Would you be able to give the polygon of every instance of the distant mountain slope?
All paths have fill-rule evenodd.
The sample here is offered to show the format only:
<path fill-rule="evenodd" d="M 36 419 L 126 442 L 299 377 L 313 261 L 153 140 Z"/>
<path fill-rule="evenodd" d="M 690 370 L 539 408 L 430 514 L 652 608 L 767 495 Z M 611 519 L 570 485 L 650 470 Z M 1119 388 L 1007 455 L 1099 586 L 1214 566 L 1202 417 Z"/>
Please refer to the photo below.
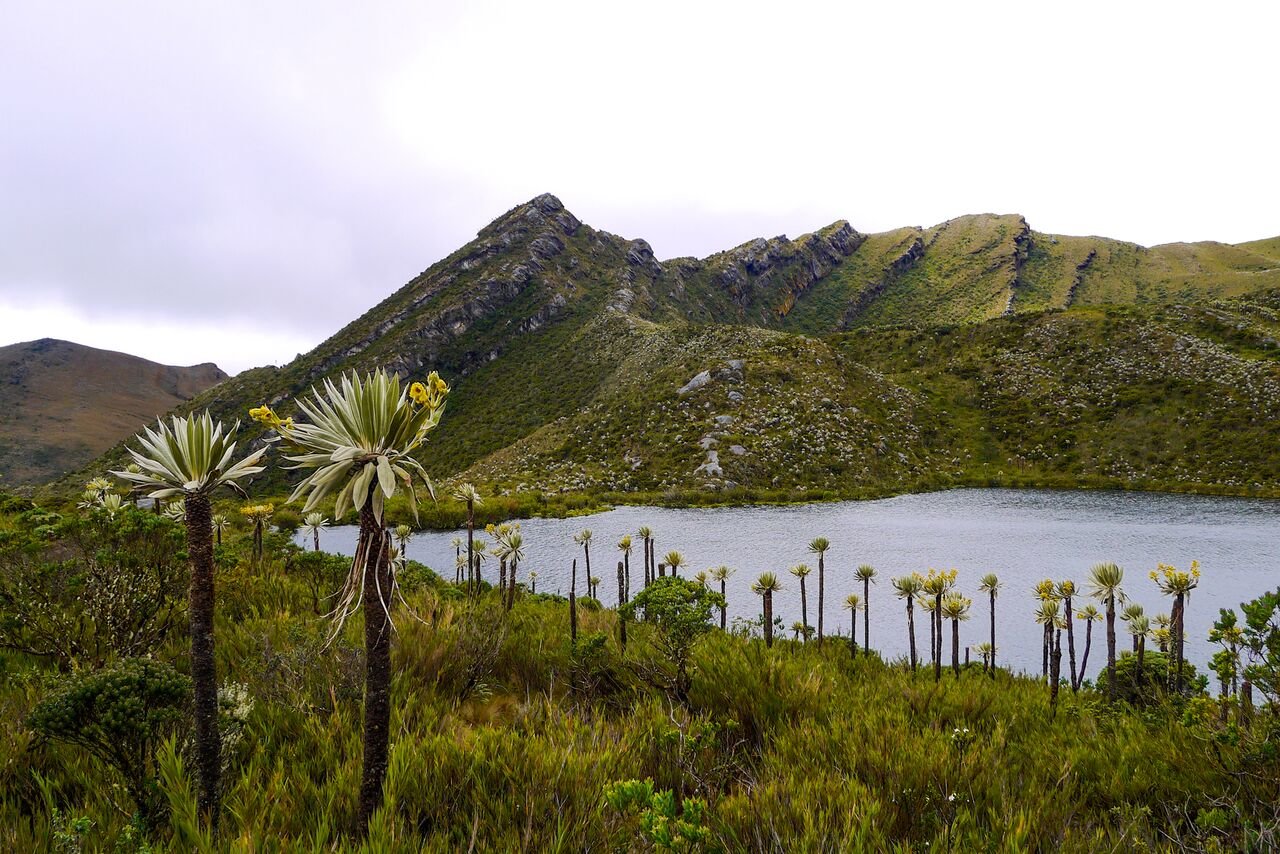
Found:
<path fill-rule="evenodd" d="M 40 483 L 84 465 L 156 416 L 165 413 L 227 378 L 213 363 L 186 367 L 166 366 L 126 354 L 92 348 L 60 340 L 46 339 L 0 347 L 0 483 L 14 485 Z"/>
<path fill-rule="evenodd" d="M 289 366 L 246 371 L 201 395 L 184 408 L 208 407 L 221 418 L 243 420 L 250 407 L 266 401 L 292 414 L 291 400 L 324 377 L 382 366 L 412 377 L 436 368 L 453 386 L 445 419 L 423 454 L 437 477 L 469 476 L 505 489 L 639 490 L 814 487 L 852 493 L 1001 478 L 1076 483 L 1151 482 L 1185 489 L 1280 490 L 1272 450 L 1257 431 L 1276 416 L 1267 400 L 1243 399 L 1239 388 L 1276 392 L 1275 295 L 1280 292 L 1280 239 L 1239 245 L 1179 244 L 1149 249 L 1113 240 L 1042 235 L 1018 215 L 964 216 L 937 226 L 864 235 L 842 221 L 801 237 L 760 239 L 704 259 L 657 260 L 647 242 L 602 232 L 577 220 L 554 196 L 542 195 L 494 220 L 472 241 L 425 271 Z M 1023 441 L 1041 432 L 1074 450 L 1042 459 Z M 998 396 L 1004 383 L 1023 383 L 1020 399 Z M 284 475 L 273 470 L 263 488 L 282 488 Z M 1215 428 L 1222 423 L 1245 426 L 1238 434 Z M 1017 418 L 1037 428 L 1020 437 Z M 1177 373 L 1161 378 L 1161 358 Z M 1026 408 L 1065 406 L 1060 414 Z M 1115 364 L 1141 367 L 1095 373 Z"/>

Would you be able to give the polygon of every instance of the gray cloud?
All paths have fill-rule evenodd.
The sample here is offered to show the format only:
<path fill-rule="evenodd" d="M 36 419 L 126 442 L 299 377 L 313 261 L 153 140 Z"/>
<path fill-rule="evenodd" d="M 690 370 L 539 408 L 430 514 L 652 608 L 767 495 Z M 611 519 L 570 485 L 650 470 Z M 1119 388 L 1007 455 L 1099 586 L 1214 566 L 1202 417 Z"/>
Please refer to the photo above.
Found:
<path fill-rule="evenodd" d="M 205 4 L 111 3 L 9 4 L 0 35 L 0 306 L 72 305 L 88 316 L 176 326 L 194 316 L 317 342 L 473 236 L 486 222 L 520 201 L 550 190 L 593 226 L 651 241 L 660 256 L 704 255 L 760 235 L 797 234 L 845 217 L 863 231 L 935 222 L 970 211 L 1022 212 L 1041 230 L 1101 234 L 1148 243 L 1179 239 L 1242 240 L 1280 232 L 1272 207 L 1280 186 L 1271 162 L 1277 119 L 1256 105 L 1268 103 L 1276 6 L 1258 7 L 1244 29 L 1233 14 L 1162 8 L 1159 18 L 1091 1 L 1043 8 L 999 1 L 981 8 L 927 3 L 905 18 L 898 4 L 801 4 L 781 17 L 773 4 L 653 2 L 642 9 L 573 0 L 557 4 L 495 3 L 378 4 L 372 11 L 335 3 Z M 230 360 L 222 353 L 192 352 L 174 361 Z M 0 338 L 55 333 L 5 327 L 0 317 Z"/>

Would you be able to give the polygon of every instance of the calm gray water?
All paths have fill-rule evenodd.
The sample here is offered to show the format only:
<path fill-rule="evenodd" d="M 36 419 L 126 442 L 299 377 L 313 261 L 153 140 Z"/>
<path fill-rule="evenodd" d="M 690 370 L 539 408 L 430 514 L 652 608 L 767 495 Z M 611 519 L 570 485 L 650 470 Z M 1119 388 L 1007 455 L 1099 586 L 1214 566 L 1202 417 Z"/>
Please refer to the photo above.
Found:
<path fill-rule="evenodd" d="M 817 562 L 805 547 L 816 536 L 828 537 L 825 622 L 829 632 L 848 632 L 849 614 L 840 607 L 845 595 L 862 590 L 851 574 L 857 565 L 870 562 L 880 573 L 870 592 L 871 645 L 892 657 L 907 654 L 904 604 L 893 596 L 889 577 L 932 568 L 959 570 L 958 588 L 974 600 L 971 621 L 961 624 L 961 644 L 974 646 L 988 638 L 988 602 L 976 589 L 981 575 L 995 571 L 1004 585 L 996 606 L 999 654 L 1004 665 L 1039 672 L 1041 628 L 1033 622 L 1035 582 L 1043 578 L 1074 579 L 1083 590 L 1090 565 L 1111 560 L 1125 568 L 1125 592 L 1151 615 L 1170 612 L 1170 602 L 1147 576 L 1159 561 L 1187 569 L 1192 559 L 1200 560 L 1203 581 L 1191 597 L 1187 617 L 1188 659 L 1202 670 L 1215 648 L 1205 638 L 1219 608 L 1232 607 L 1280 584 L 1280 502 L 1131 492 L 968 489 L 864 501 L 795 506 L 692 509 L 625 507 L 574 519 L 532 519 L 521 522 L 527 557 L 520 567 L 521 582 L 536 569 L 538 591 L 568 593 L 571 560 L 583 556 L 572 535 L 585 528 L 592 529 L 592 572 L 601 578 L 601 598 L 607 606 L 616 603 L 617 539 L 645 524 L 654 530 L 659 558 L 674 548 L 689 561 L 685 575 L 722 563 L 737 570 L 728 583 L 729 616 L 758 616 L 760 600 L 748 589 L 753 578 L 767 569 L 779 574 L 785 589 L 775 597 L 775 612 L 787 626 L 800 618 L 799 583 L 786 569 L 801 561 L 816 567 L 807 581 L 811 624 L 816 624 Z M 455 559 L 451 532 L 420 532 L 411 541 L 408 555 L 452 579 Z M 337 527 L 321 533 L 321 548 L 350 555 L 355 545 L 355 527 Z M 1105 661 L 1105 633 L 1098 623 L 1088 669 L 1093 676 Z M 917 642 L 924 656 L 928 647 L 928 623 L 917 615 Z M 632 589 L 642 580 L 639 540 L 632 554 Z M 487 561 L 481 570 L 488 580 L 497 580 L 497 562 Z M 1077 651 L 1082 654 L 1084 628 L 1078 624 Z M 1121 649 L 1130 642 L 1117 623 Z M 950 625 L 944 659 L 950 657 Z"/>

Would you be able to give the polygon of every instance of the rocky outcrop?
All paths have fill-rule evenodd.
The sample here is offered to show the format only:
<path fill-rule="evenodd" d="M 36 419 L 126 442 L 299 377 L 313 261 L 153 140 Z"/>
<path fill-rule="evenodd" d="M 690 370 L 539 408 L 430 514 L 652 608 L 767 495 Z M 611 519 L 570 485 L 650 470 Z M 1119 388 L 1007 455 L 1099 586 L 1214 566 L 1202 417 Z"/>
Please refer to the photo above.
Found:
<path fill-rule="evenodd" d="M 1024 217 L 1018 217 L 1019 226 L 1014 236 L 1013 269 L 1008 288 L 1008 294 L 1003 314 L 1008 315 L 1014 313 L 1015 309 L 1014 303 L 1022 283 L 1022 271 L 1032 247 L 1032 231 Z"/>
<path fill-rule="evenodd" d="M 841 320 L 839 328 L 848 330 L 860 314 L 873 302 L 895 281 L 912 269 L 924 258 L 926 249 L 922 233 L 917 232 L 904 251 L 895 256 L 881 276 L 866 286 L 847 307 Z"/>
<path fill-rule="evenodd" d="M 1085 258 L 1075 266 L 1072 281 L 1068 289 L 1064 303 L 1064 307 L 1069 307 L 1073 305 L 1079 288 L 1083 281 L 1086 274 L 1098 255 L 1097 249 L 1090 249 Z"/>

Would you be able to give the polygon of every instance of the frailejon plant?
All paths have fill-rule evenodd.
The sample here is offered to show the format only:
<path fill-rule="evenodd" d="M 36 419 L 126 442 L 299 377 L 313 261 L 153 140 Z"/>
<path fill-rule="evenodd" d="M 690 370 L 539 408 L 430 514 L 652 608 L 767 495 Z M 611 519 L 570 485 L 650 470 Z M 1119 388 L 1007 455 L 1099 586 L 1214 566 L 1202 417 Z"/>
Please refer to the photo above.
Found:
<path fill-rule="evenodd" d="M 955 585 L 957 573 L 955 569 L 939 571 L 930 568 L 922 583 L 922 591 L 933 599 L 931 611 L 933 634 L 933 658 L 935 682 L 941 679 L 941 670 L 943 631 L 943 623 L 942 604 L 943 598 Z"/>
<path fill-rule="evenodd" d="M 646 586 L 652 582 L 652 562 L 654 549 L 653 540 L 653 530 L 647 526 L 642 526 L 637 530 L 637 535 L 642 539 L 644 551 L 644 585 Z"/>
<path fill-rule="evenodd" d="M 1078 690 L 1074 629 L 1074 614 L 1072 601 L 1078 591 L 1073 580 L 1065 580 L 1058 583 L 1056 592 L 1063 603 L 1063 616 L 1067 629 L 1068 652 L 1070 684 L 1073 691 Z"/>
<path fill-rule="evenodd" d="M 970 599 L 955 591 L 950 591 L 944 596 L 940 612 L 941 616 L 952 621 L 952 667 L 957 678 L 960 673 L 959 646 L 959 622 L 969 619 L 969 613 L 972 603 Z"/>
<path fill-rule="evenodd" d="M 822 646 L 824 631 L 823 615 L 825 607 L 825 554 L 830 548 L 830 541 L 824 537 L 817 537 L 809 543 L 808 550 L 818 556 L 818 597 L 817 620 L 817 645 Z"/>
<path fill-rule="evenodd" d="M 727 601 L 726 586 L 727 579 L 735 572 L 727 566 L 722 565 L 711 569 L 709 573 L 711 578 L 719 582 L 720 588 L 720 595 L 726 602 L 720 606 L 720 629 L 726 630 L 727 610 Z"/>
<path fill-rule="evenodd" d="M 1116 651 L 1115 619 L 1117 599 L 1122 598 L 1123 569 L 1116 564 L 1108 562 L 1095 565 L 1090 571 L 1089 583 L 1091 596 L 1105 604 L 1107 652 L 1107 690 L 1109 699 L 1115 699 L 1115 677 Z"/>
<path fill-rule="evenodd" d="M 230 518 L 223 513 L 213 514 L 211 521 L 215 537 L 215 542 L 216 546 L 221 547 L 223 534 L 231 528 Z"/>
<path fill-rule="evenodd" d="M 311 396 L 296 401 L 305 423 L 280 419 L 266 406 L 251 411 L 254 418 L 275 430 L 283 443 L 292 468 L 312 471 L 290 495 L 290 502 L 306 495 L 305 514 L 332 493 L 336 493 L 334 515 L 340 519 L 350 506 L 360 514 L 359 536 L 350 572 L 333 613 L 336 632 L 363 603 L 366 663 L 364 717 L 364 749 L 359 821 L 362 834 L 382 801 L 388 759 L 391 666 L 390 653 L 394 580 L 390 558 L 391 543 L 383 522 L 384 503 L 404 488 L 416 520 L 417 514 L 416 481 L 434 498 L 434 488 L 423 466 L 414 456 L 440 421 L 449 387 L 434 371 L 424 383 L 415 382 L 403 391 L 399 378 L 380 369 L 362 378 L 354 372 L 343 377 L 339 386 L 326 379 L 322 390 L 312 389 Z"/>
<path fill-rule="evenodd" d="M 858 594 L 855 593 L 847 595 L 844 601 L 844 607 L 851 612 L 851 623 L 850 646 L 851 653 L 856 656 L 858 650 L 857 637 L 857 612 L 861 606 L 861 600 Z"/>
<path fill-rule="evenodd" d="M 255 560 L 261 560 L 263 555 L 263 541 L 266 524 L 275 512 L 275 506 L 269 503 L 242 506 L 239 511 L 253 525 L 253 552 Z"/>
<path fill-rule="evenodd" d="M 869 586 L 876 581 L 877 572 L 875 568 L 868 564 L 862 564 L 855 569 L 854 577 L 863 583 L 862 606 L 865 612 L 864 621 L 864 635 L 863 646 L 865 651 L 869 652 L 869 625 L 870 621 L 869 606 L 870 602 L 869 595 Z"/>
<path fill-rule="evenodd" d="M 1192 591 L 1198 586 L 1200 577 L 1199 563 L 1193 559 L 1189 570 L 1180 570 L 1168 564 L 1159 564 L 1156 570 L 1150 572 L 1150 577 L 1164 594 L 1174 597 L 1174 604 L 1172 612 L 1172 646 L 1174 677 L 1174 690 L 1179 694 L 1183 693 L 1184 681 L 1182 670 L 1184 659 L 1185 635 L 1185 608 Z"/>
<path fill-rule="evenodd" d="M 302 528 L 303 535 L 311 535 L 313 542 L 313 550 L 318 552 L 321 548 L 319 543 L 320 531 L 330 526 L 328 520 L 321 513 L 313 511 L 304 517 L 304 524 Z"/>
<path fill-rule="evenodd" d="M 191 658 L 198 767 L 200 779 L 199 810 L 212 829 L 217 825 L 221 760 L 217 718 L 217 684 L 214 654 L 214 574 L 211 493 L 223 485 L 244 493 L 236 481 L 264 471 L 258 464 L 267 449 L 261 448 L 235 462 L 236 442 L 232 440 L 239 423 L 226 430 L 206 412 L 188 417 L 173 416 L 167 424 L 159 420 L 154 429 L 147 428 L 136 438 L 142 450 L 127 449 L 140 471 L 121 470 L 111 472 L 157 501 L 181 495 L 186 503 L 187 550 L 191 564 L 189 607 Z"/>
<path fill-rule="evenodd" d="M 809 566 L 805 564 L 799 564 L 790 568 L 789 573 L 800 580 L 800 589 L 802 617 L 801 622 L 806 639 L 808 635 L 808 630 L 809 624 L 807 612 L 807 598 L 806 585 L 805 581 L 811 570 Z"/>
<path fill-rule="evenodd" d="M 762 622 L 765 641 L 767 647 L 772 647 L 774 622 L 773 615 L 773 594 L 781 590 L 782 586 L 775 574 L 771 572 L 764 572 L 752 583 L 751 590 L 762 597 Z"/>
<path fill-rule="evenodd" d="M 996 599 L 1001 585 L 996 574 L 989 573 L 980 578 L 979 590 L 989 596 L 989 619 L 990 623 L 989 656 L 989 671 L 993 677 L 996 665 Z"/>
<path fill-rule="evenodd" d="M 453 499 L 465 502 L 467 510 L 467 572 L 466 581 L 469 587 L 474 584 L 474 578 L 476 571 L 474 544 L 475 508 L 484 504 L 482 498 L 475 486 L 469 483 L 462 483 L 455 488 L 452 494 Z"/>
<path fill-rule="evenodd" d="M 681 553 L 673 550 L 667 553 L 665 560 L 666 565 L 671 571 L 672 575 L 678 576 L 680 569 L 687 566 L 687 562 Z"/>
<path fill-rule="evenodd" d="M 1087 673 L 1087 666 L 1091 647 L 1093 624 L 1102 620 L 1102 615 L 1093 604 L 1089 604 L 1076 611 L 1076 619 L 1085 623 L 1085 643 L 1077 680 L 1076 690 L 1082 685 Z"/>
<path fill-rule="evenodd" d="M 574 536 L 574 541 L 583 547 L 585 572 L 584 579 L 586 581 L 588 598 L 591 596 L 591 578 L 590 551 L 590 545 L 593 535 L 591 529 L 584 529 Z"/>
<path fill-rule="evenodd" d="M 910 665 L 914 672 L 918 666 L 918 660 L 915 637 L 914 608 L 915 600 L 923 588 L 923 580 L 917 573 L 905 576 L 892 578 L 891 583 L 895 590 L 895 595 L 905 600 L 908 629 Z"/>

